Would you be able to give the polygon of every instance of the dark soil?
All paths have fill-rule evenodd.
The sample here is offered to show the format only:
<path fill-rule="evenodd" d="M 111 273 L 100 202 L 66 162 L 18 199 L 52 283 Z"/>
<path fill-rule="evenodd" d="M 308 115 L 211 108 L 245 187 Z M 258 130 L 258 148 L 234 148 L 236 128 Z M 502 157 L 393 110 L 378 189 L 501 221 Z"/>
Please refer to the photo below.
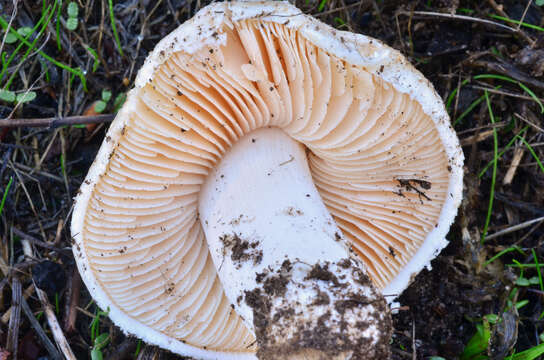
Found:
<path fill-rule="evenodd" d="M 544 160 L 544 121 L 540 106 L 533 98 L 544 99 L 544 31 L 524 26 L 520 28 L 495 16 L 517 20 L 533 26 L 544 26 L 544 8 L 524 1 L 506 0 L 394 0 L 327 0 L 321 10 L 318 1 L 296 1 L 300 8 L 339 29 L 360 32 L 379 39 L 402 52 L 432 83 L 445 101 L 458 88 L 447 109 L 466 153 L 465 200 L 449 236 L 450 244 L 398 299 L 400 306 L 394 316 L 393 359 L 428 359 L 433 356 L 458 360 L 485 315 L 495 314 L 505 322 L 492 328 L 490 352 L 495 358 L 536 346 L 544 329 L 542 318 L 544 287 L 538 280 L 537 264 L 544 264 L 544 229 L 542 220 L 512 230 L 515 225 L 544 216 L 544 173 L 536 159 Z M 58 264 L 66 275 L 65 287 L 57 287 L 58 278 L 44 271 L 44 289 L 50 288 L 49 301 L 77 358 L 89 359 L 95 334 L 109 333 L 109 344 L 101 350 L 105 359 L 131 359 L 138 350 L 140 359 L 181 358 L 126 337 L 103 315 L 95 328 L 90 325 L 98 311 L 74 269 L 69 228 L 72 201 L 103 139 L 107 124 L 85 126 L 0 128 L 0 201 L 5 194 L 5 203 L 0 218 L 0 251 L 5 275 L 0 281 L 0 360 L 5 358 L 5 349 L 23 359 L 51 358 L 38 336 L 52 337 L 35 292 L 31 291 L 27 303 L 41 330 L 33 329 L 26 313 L 19 306 L 21 297 L 31 285 L 35 267 L 47 260 Z M 41 52 L 68 66 L 85 70 L 87 92 L 79 78 L 53 64 L 33 49 L 24 60 L 25 46 L 18 51 L 0 83 L 3 89 L 14 74 L 9 89 L 19 93 L 30 88 L 38 94 L 35 99 L 21 106 L 0 100 L 0 118 L 42 118 L 77 115 L 96 116 L 95 106 L 105 88 L 113 93 L 103 113 L 110 114 L 115 111 L 114 99 L 128 91 L 146 56 L 161 38 L 191 16 L 209 1 L 167 0 L 162 2 L 115 0 L 114 12 L 123 56 L 118 50 L 113 35 L 107 1 L 79 1 L 78 28 L 74 31 L 66 30 L 67 2 L 62 2 L 59 20 L 55 17 L 37 42 Z M 16 28 L 36 26 L 44 10 L 55 1 L 34 2 L 25 0 L 16 2 L 0 1 L 0 15 Z M 497 151 L 502 154 L 497 163 L 492 210 L 489 214 L 487 236 L 511 229 L 482 243 L 493 180 L 493 166 L 481 172 L 494 157 L 494 131 L 497 136 Z M 425 191 L 427 184 L 411 182 L 399 185 L 399 191 Z M 7 59 L 16 50 L 17 43 L 4 45 L 1 59 Z M 33 257 L 23 256 L 22 238 L 31 242 Z M 508 80 L 476 76 L 483 74 L 506 76 Z M 507 251 L 494 262 L 485 263 L 502 251 Z M 483 92 L 488 94 L 494 125 Z M 15 304 L 13 320 L 5 313 Z M 248 253 L 241 242 L 240 257 Z M 513 312 L 512 303 L 525 304 Z M 454 13 L 457 17 L 442 16 Z"/>
<path fill-rule="evenodd" d="M 299 354 L 310 349 L 315 352 L 314 356 L 323 360 L 331 359 L 336 355 L 350 351 L 350 359 L 357 360 L 389 359 L 391 349 L 387 338 L 392 332 L 391 318 L 385 299 L 373 286 L 371 280 L 360 271 L 350 259 L 345 259 L 340 266 L 343 270 L 340 276 L 329 270 L 329 263 L 314 264 L 302 282 L 293 280 L 292 264 L 288 259 L 277 269 L 268 269 L 263 273 L 257 275 L 258 285 L 254 290 L 244 292 L 245 303 L 253 310 L 253 319 L 258 345 L 257 358 L 265 360 L 284 360 L 291 359 L 293 354 Z M 378 328 L 383 337 L 374 344 L 369 336 L 362 335 L 371 326 Z M 301 291 L 314 300 L 302 306 L 297 302 L 291 300 L 301 298 L 292 291 Z M 348 322 L 350 317 L 358 317 L 358 311 L 365 311 L 366 315 L 364 321 L 360 321 L 353 325 Z M 359 283 L 368 295 L 363 295 L 359 289 L 356 294 L 349 284 L 352 280 Z M 320 316 L 315 320 L 316 316 L 306 316 L 314 311 Z M 332 292 L 333 304 L 327 291 Z M 352 334 L 351 329 L 356 329 L 356 336 Z"/>
<path fill-rule="evenodd" d="M 238 234 L 235 233 L 231 235 L 226 234 L 220 237 L 220 239 L 224 246 L 223 251 L 226 252 L 222 255 L 225 256 L 230 252 L 230 256 L 236 267 L 239 268 L 250 259 L 254 265 L 260 264 L 262 260 L 263 254 L 262 250 L 258 248 L 259 244 L 259 241 L 251 242 L 241 239 Z"/>

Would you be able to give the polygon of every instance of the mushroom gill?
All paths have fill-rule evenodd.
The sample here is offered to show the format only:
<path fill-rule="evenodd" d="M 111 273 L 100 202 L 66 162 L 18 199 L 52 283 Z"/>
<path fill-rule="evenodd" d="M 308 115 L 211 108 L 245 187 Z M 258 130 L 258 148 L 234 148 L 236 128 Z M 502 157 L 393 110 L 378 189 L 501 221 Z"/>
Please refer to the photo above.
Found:
<path fill-rule="evenodd" d="M 234 311 L 225 296 L 207 247 L 198 212 L 199 191 L 209 172 L 238 139 L 260 127 L 277 127 L 306 146 L 312 175 L 325 204 L 355 251 L 366 265 L 369 274 L 378 289 L 385 289 L 410 261 L 439 221 L 450 183 L 449 158 L 435 122 L 410 94 L 399 91 L 376 70 L 357 65 L 317 46 L 295 27 L 256 18 L 224 22 L 213 35 L 223 40 L 190 51 L 174 51 L 154 69 L 153 78 L 130 93 L 128 103 L 118 116 L 124 123 L 104 140 L 111 143 L 104 170 L 97 179 L 85 184 L 90 189 L 78 232 L 76 256 L 87 259 L 81 266 L 96 279 L 91 292 L 99 290 L 122 313 L 145 326 L 188 345 L 222 352 L 251 353 L 255 352 L 254 337 Z"/>

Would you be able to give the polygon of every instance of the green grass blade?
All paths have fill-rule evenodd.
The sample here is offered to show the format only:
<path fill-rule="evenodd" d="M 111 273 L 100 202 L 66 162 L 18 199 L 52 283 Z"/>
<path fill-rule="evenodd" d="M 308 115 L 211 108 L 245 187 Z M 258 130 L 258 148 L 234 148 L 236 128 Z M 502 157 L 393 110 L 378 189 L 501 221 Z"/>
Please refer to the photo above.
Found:
<path fill-rule="evenodd" d="M 50 14 L 46 13 L 40 18 L 40 21 L 45 18 L 41 27 L 31 44 L 27 49 L 22 58 L 20 62 L 24 62 L 34 49 L 38 41 L 44 32 L 52 17 L 55 10 L 54 5 L 52 10 Z M 9 88 L 17 73 L 18 72 L 13 72 L 6 84 L 6 88 Z M 31 33 L 24 38 L 27 42 L 29 38 L 35 31 L 34 28 Z"/>
<path fill-rule="evenodd" d="M 10 177 L 10 179 L 4 191 L 1 202 L 0 203 L 0 214 L 1 216 L 7 197 L 7 196 L 13 181 L 13 177 Z"/>
<path fill-rule="evenodd" d="M 521 253 L 521 254 L 525 256 L 525 254 L 520 248 L 516 246 L 512 246 L 501 251 L 492 257 L 484 263 L 484 267 L 488 265 L 505 254 L 513 251 L 517 251 Z"/>
<path fill-rule="evenodd" d="M 492 176 L 491 183 L 490 195 L 487 214 L 484 226 L 482 233 L 481 242 L 483 243 L 487 234 L 492 212 L 494 196 L 496 176 L 497 172 L 498 146 L 498 138 L 497 129 L 493 127 L 494 151 L 494 159 Z M 490 118 L 491 123 L 494 124 L 495 122 L 494 115 L 492 110 L 488 92 L 486 89 L 484 93 L 487 106 Z"/>
<path fill-rule="evenodd" d="M 539 104 L 541 111 L 541 113 L 544 113 L 544 106 L 540 99 L 537 97 L 535 93 L 524 84 L 520 82 L 518 82 L 518 84 L 524 91 L 528 93 L 530 97 L 531 97 Z"/>
<path fill-rule="evenodd" d="M 500 75 L 494 74 L 482 74 L 472 77 L 476 80 L 481 79 L 493 79 L 505 81 L 516 84 L 530 96 L 534 100 L 538 103 L 541 109 L 541 112 L 544 113 L 544 105 L 531 89 L 530 89 L 524 84 L 519 81 L 518 81 L 507 76 Z"/>
<path fill-rule="evenodd" d="M 58 5 L 56 17 L 56 30 L 55 28 L 56 37 L 57 49 L 60 51 L 62 48 L 60 40 L 60 16 L 62 5 L 62 0 L 56 0 L 55 3 L 55 5 L 59 4 Z"/>
<path fill-rule="evenodd" d="M 533 157 L 536 161 L 540 168 L 543 173 L 544 171 L 544 166 L 537 155 L 534 150 L 527 141 L 523 138 L 521 138 L 521 140 L 525 145 L 528 149 Z"/>
<path fill-rule="evenodd" d="M 460 357 L 461 360 L 476 360 L 485 359 L 488 357 L 482 357 L 489 344 L 491 333 L 489 322 L 485 321 L 481 324 L 476 324 L 476 332 L 468 342 L 463 351 Z"/>
<path fill-rule="evenodd" d="M 516 84 L 530 96 L 540 107 L 542 113 L 544 113 L 544 105 L 542 102 L 531 89 L 521 82 L 511 78 L 507 76 L 494 74 L 480 74 L 470 78 L 466 79 L 461 82 L 460 86 L 452 91 L 448 97 L 446 101 L 446 110 L 449 112 L 453 101 L 459 90 L 465 85 L 469 83 L 472 79 L 476 80 L 487 79 L 492 79 L 504 81 L 511 83 Z M 458 122 L 456 119 L 456 123 Z"/>
<path fill-rule="evenodd" d="M 513 264 L 507 264 L 507 266 L 515 268 L 523 269 L 528 268 L 533 268 L 537 267 L 535 264 L 521 264 L 518 262 L 517 262 Z M 544 264 L 539 264 L 538 267 L 541 268 L 539 267 L 544 267 Z"/>
<path fill-rule="evenodd" d="M 492 79 L 501 80 L 516 84 L 518 81 L 506 76 L 494 74 L 480 74 L 473 77 L 474 80 L 487 79 Z"/>
<path fill-rule="evenodd" d="M 544 344 L 541 344 L 534 347 L 519 353 L 506 357 L 505 360 L 534 360 L 536 359 L 543 354 L 544 354 Z"/>
<path fill-rule="evenodd" d="M 451 92 L 446 101 L 446 110 L 449 112 L 452 103 L 455 98 L 457 93 L 461 88 L 462 87 L 470 82 L 471 79 L 469 78 L 462 81 L 459 87 L 456 88 Z"/>
<path fill-rule="evenodd" d="M 67 71 L 74 75 L 79 77 L 85 91 L 87 91 L 86 80 L 84 75 L 81 69 L 74 69 L 65 64 L 61 63 L 45 53 L 39 49 L 38 53 L 43 57 L 58 67 Z M 18 39 L 18 40 L 22 42 L 29 47 L 33 46 L 26 39 L 21 36 L 15 31 L 12 29 L 10 30 Z M 2 16 L 0 16 L 0 25 L 5 31 L 9 23 L 4 20 Z"/>
<path fill-rule="evenodd" d="M 514 144 L 515 140 L 519 138 L 519 139 L 523 138 L 520 136 L 527 130 L 529 126 L 526 126 L 516 134 L 509 142 L 505 147 L 498 155 L 499 160 L 502 156 L 503 156 L 505 152 L 509 150 L 512 145 Z M 494 164 L 497 159 L 494 158 L 482 169 L 478 175 L 480 179 L 485 173 L 488 169 L 488 168 Z"/>
<path fill-rule="evenodd" d="M 540 290 L 543 291 L 544 291 L 544 285 L 541 272 L 540 269 L 537 255 L 534 249 L 534 248 L 530 250 L 532 250 L 532 254 L 534 258 L 534 262 L 536 266 L 538 278 L 539 280 Z"/>
<path fill-rule="evenodd" d="M 318 6 L 318 10 L 319 12 L 323 11 L 324 8 L 327 2 L 327 0 L 321 0 L 319 5 Z"/>
<path fill-rule="evenodd" d="M 92 70 L 93 74 L 97 69 L 100 64 L 100 61 L 98 55 L 96 51 L 90 47 L 86 47 L 86 49 L 92 56 L 94 60 L 93 63 Z"/>
<path fill-rule="evenodd" d="M 112 29 L 112 30 L 115 40 L 118 50 L 122 57 L 123 56 L 124 56 L 119 38 L 116 27 L 113 9 L 113 5 L 112 0 L 108 0 L 109 8 L 109 12 Z"/>
<path fill-rule="evenodd" d="M 456 125 L 465 117 L 478 105 L 485 99 L 485 95 L 483 95 L 477 99 L 472 103 L 469 106 L 460 116 L 456 118 L 453 125 L 455 126 Z"/>
<path fill-rule="evenodd" d="M 0 74 L 0 81 L 2 81 L 5 74 L 9 66 L 16 56 L 20 50 L 24 45 L 21 41 L 11 54 L 7 60 L 3 63 L 2 70 Z M 38 29 L 44 20 L 47 16 L 51 7 L 49 5 L 34 27 L 30 33 L 25 38 L 27 41 L 33 33 Z M 9 84 L 4 87 L 9 89 Z M 13 29 L 10 26 L 10 34 Z M 5 56 L 5 52 L 1 55 Z M 4 29 L 6 32 L 7 30 L 5 27 Z"/>
<path fill-rule="evenodd" d="M 499 20 L 523 26 L 534 30 L 543 31 L 544 33 L 544 28 L 539 26 L 523 22 L 520 22 L 520 21 L 493 14 L 490 14 L 490 17 Z"/>

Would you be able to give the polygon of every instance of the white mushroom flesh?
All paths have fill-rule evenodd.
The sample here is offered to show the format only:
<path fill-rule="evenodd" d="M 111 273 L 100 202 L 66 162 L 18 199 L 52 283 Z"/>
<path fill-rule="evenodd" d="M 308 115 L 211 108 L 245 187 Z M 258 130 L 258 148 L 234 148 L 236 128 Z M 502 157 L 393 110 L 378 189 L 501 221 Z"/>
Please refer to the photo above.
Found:
<path fill-rule="evenodd" d="M 256 336 L 259 359 L 292 359 L 294 354 L 311 349 L 321 353 L 307 359 L 321 359 L 344 353 L 346 358 L 375 360 L 388 358 L 391 332 L 391 317 L 384 298 L 366 274 L 365 267 L 356 255 L 350 256 L 349 245 L 343 238 L 314 184 L 308 164 L 305 147 L 276 127 L 267 127 L 253 131 L 236 142 L 211 172 L 201 190 L 199 204 L 199 214 L 213 260 L 226 295 L 233 307 Z"/>
<path fill-rule="evenodd" d="M 108 136 L 105 141 L 112 150 L 99 177 L 88 180 L 85 202 L 77 205 L 73 228 L 77 245 L 74 249 L 80 270 L 93 278 L 92 294 L 99 294 L 101 304 L 110 303 L 115 310 L 153 333 L 151 341 L 173 349 L 204 348 L 204 352 L 195 351 L 187 355 L 215 358 L 216 354 L 235 354 L 232 358 L 255 353 L 254 338 L 225 295 L 209 252 L 198 214 L 199 192 L 208 175 L 229 149 L 243 136 L 261 127 L 278 127 L 307 148 L 310 171 L 320 196 L 345 237 L 366 265 L 368 273 L 376 287 L 386 292 L 438 223 L 443 206 L 449 194 L 451 163 L 436 123 L 410 95 L 399 91 L 375 72 L 349 62 L 316 46 L 296 29 L 275 22 L 251 19 L 225 22 L 213 34 L 222 40 L 190 52 L 177 51 L 154 70 L 154 78 L 131 92 L 125 110 L 120 113 L 123 128 L 112 126 L 116 133 L 114 141 Z M 166 343 L 158 338 L 163 335 L 172 340 Z"/>

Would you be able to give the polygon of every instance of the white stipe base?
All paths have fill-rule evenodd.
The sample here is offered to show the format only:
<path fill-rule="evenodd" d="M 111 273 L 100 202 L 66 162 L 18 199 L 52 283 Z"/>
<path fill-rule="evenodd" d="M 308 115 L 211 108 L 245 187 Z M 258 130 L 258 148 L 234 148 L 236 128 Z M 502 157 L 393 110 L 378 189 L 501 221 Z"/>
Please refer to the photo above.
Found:
<path fill-rule="evenodd" d="M 305 148 L 277 128 L 264 128 L 253 132 L 238 141 L 223 158 L 202 188 L 199 205 L 200 216 L 213 259 L 227 296 L 233 307 L 256 334 L 260 358 L 288 358 L 309 351 L 319 356 L 356 356 L 361 359 L 386 358 L 391 329 L 390 316 L 384 298 L 374 287 L 364 272 L 363 264 L 358 260 L 350 258 L 348 249 L 337 226 L 322 201 L 313 183 L 308 166 Z"/>

